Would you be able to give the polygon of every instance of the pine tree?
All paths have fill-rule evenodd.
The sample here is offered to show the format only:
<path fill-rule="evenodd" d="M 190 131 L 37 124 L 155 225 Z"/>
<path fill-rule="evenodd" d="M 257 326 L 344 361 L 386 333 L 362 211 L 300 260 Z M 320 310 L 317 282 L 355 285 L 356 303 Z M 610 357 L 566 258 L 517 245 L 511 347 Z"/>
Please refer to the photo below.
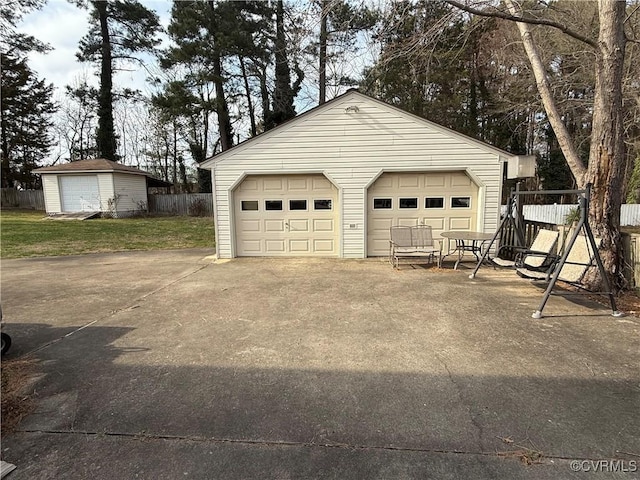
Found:
<path fill-rule="evenodd" d="M 1 88 L 2 92 L 1 113 L 2 180 L 2 187 L 36 188 L 38 179 L 31 172 L 48 153 L 52 144 L 52 138 L 50 132 L 52 125 L 51 115 L 57 110 L 52 100 L 53 86 L 37 78 L 36 74 L 28 67 L 26 59 L 7 54 L 1 54 Z"/>
<path fill-rule="evenodd" d="M 79 60 L 96 63 L 100 66 L 100 85 L 98 99 L 98 117 L 97 146 L 100 156 L 114 161 L 118 160 L 117 145 L 113 116 L 113 74 L 122 62 L 141 62 L 135 54 L 151 51 L 159 42 L 157 35 L 160 29 L 158 16 L 136 0 L 101 1 L 97 0 L 86 2 L 80 0 L 78 4 L 90 9 L 91 24 L 89 32 L 80 41 L 78 56 Z"/>

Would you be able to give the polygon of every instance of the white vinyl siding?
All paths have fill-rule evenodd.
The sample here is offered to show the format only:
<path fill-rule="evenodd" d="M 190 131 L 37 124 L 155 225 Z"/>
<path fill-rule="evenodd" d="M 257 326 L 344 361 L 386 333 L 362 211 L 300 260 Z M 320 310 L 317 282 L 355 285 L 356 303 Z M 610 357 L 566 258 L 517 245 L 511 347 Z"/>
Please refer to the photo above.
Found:
<path fill-rule="evenodd" d="M 109 199 L 114 197 L 114 188 L 113 173 L 99 173 L 95 175 L 97 175 L 100 192 L 100 210 L 104 212 L 109 211 Z"/>
<path fill-rule="evenodd" d="M 139 210 L 142 202 L 146 207 L 147 199 L 146 176 L 116 173 L 112 175 L 115 194 L 119 195 L 117 203 L 117 212 L 130 213 Z"/>
<path fill-rule="evenodd" d="M 363 258 L 366 254 L 366 236 L 367 188 L 384 172 L 429 172 L 465 170 L 479 187 L 478 197 L 480 230 L 491 233 L 497 228 L 502 168 L 502 162 L 506 157 L 497 150 L 352 91 L 304 116 L 229 151 L 211 165 L 214 185 L 218 229 L 216 233 L 219 257 L 229 258 L 235 255 L 232 243 L 232 189 L 248 174 L 324 173 L 338 188 L 341 226 L 341 256 L 348 258 Z M 346 113 L 345 108 L 356 105 L 358 112 Z"/>
<path fill-rule="evenodd" d="M 62 212 L 62 208 L 60 194 L 58 179 L 58 175 L 54 174 L 43 174 L 42 177 L 43 190 L 46 213 L 53 214 Z"/>

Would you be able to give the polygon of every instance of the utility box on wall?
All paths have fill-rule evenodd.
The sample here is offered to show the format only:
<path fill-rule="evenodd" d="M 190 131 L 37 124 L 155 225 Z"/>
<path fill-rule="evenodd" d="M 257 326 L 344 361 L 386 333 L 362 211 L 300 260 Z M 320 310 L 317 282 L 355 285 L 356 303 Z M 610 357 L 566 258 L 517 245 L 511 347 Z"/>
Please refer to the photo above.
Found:
<path fill-rule="evenodd" d="M 524 156 L 520 155 L 518 156 L 509 157 L 507 161 L 507 178 L 509 179 L 526 178 L 535 177 L 536 163 L 536 157 L 533 155 Z"/>

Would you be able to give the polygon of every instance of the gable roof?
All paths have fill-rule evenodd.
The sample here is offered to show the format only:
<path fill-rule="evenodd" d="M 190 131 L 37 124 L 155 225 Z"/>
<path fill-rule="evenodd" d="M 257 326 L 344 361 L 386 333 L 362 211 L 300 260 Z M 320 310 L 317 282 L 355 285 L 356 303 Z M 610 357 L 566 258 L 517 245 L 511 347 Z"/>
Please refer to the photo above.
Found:
<path fill-rule="evenodd" d="M 141 175 L 151 177 L 151 174 L 137 168 L 121 164 L 105 159 L 91 159 L 83 160 L 35 169 L 32 171 L 39 174 L 46 173 L 87 173 L 110 172 L 125 173 Z"/>
<path fill-rule="evenodd" d="M 213 156 L 204 161 L 199 167 L 205 169 L 212 169 L 214 164 L 227 158 L 230 154 L 234 154 L 249 147 L 254 144 L 258 144 L 272 136 L 286 130 L 286 129 L 308 117 L 333 107 L 333 104 L 353 97 L 363 99 L 372 102 L 385 109 L 391 110 L 398 114 L 448 136 L 458 137 L 461 141 L 474 145 L 483 150 L 496 155 L 502 159 L 506 159 L 515 155 L 481 141 L 468 136 L 408 112 L 397 107 L 359 92 L 357 89 L 351 89 L 339 96 L 338 96 L 327 102 L 302 113 L 280 125 L 270 130 L 248 139 L 229 149 Z"/>

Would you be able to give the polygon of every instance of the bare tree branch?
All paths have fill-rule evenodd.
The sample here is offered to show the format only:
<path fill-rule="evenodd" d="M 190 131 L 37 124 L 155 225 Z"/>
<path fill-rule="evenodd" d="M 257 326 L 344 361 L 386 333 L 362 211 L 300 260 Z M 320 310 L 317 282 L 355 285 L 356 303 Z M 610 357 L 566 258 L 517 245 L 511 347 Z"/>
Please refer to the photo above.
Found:
<path fill-rule="evenodd" d="M 570 29 L 566 25 L 550 20 L 545 19 L 527 18 L 520 15 L 513 15 L 500 11 L 489 11 L 475 8 L 454 0 L 443 0 L 448 4 L 472 14 L 487 17 L 499 18 L 511 21 L 536 25 L 543 25 L 555 28 L 577 40 L 587 44 L 594 48 L 597 48 L 597 43 L 596 41 Z"/>

